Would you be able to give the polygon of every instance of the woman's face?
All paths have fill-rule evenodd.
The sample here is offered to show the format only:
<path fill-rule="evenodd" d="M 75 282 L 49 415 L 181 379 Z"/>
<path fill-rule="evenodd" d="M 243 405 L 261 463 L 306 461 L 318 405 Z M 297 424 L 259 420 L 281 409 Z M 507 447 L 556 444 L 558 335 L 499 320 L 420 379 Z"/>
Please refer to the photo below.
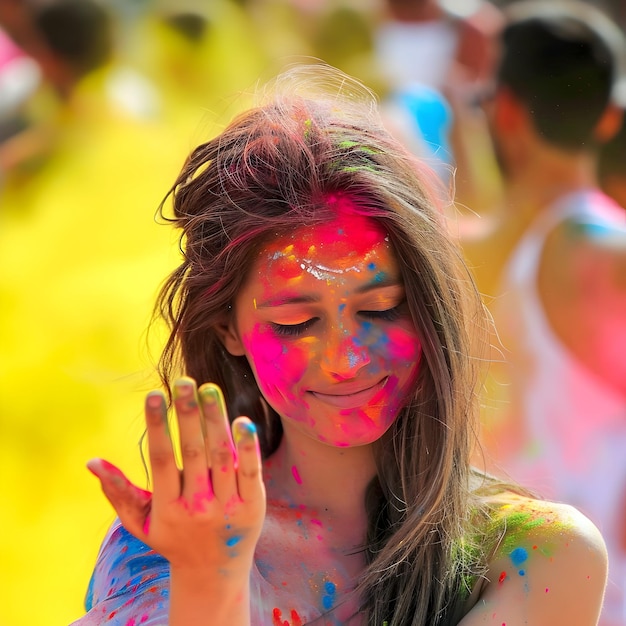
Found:
<path fill-rule="evenodd" d="M 421 347 L 405 299 L 405 294 L 394 253 L 383 229 L 374 220 L 340 209 L 333 220 L 323 225 L 302 226 L 289 235 L 278 238 L 263 249 L 235 303 L 235 315 L 225 342 L 232 354 L 245 354 L 264 397 L 282 418 L 317 440 L 335 446 L 358 446 L 376 441 L 392 424 L 415 381 L 421 354 Z"/>

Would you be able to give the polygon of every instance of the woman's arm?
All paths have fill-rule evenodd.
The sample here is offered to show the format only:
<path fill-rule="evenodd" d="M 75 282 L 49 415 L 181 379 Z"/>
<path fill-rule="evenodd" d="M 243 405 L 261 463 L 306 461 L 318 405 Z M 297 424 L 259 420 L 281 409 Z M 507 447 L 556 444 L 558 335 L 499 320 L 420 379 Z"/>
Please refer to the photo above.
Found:
<path fill-rule="evenodd" d="M 169 626 L 218 626 L 245 625 L 250 623 L 249 580 L 256 543 L 260 534 L 265 512 L 265 493 L 262 480 L 259 448 L 255 428 L 247 418 L 237 418 L 232 425 L 233 441 L 221 393 L 215 385 L 205 385 L 196 393 L 195 383 L 189 379 L 180 379 L 173 390 L 180 437 L 180 452 L 183 468 L 179 470 L 170 436 L 165 400 L 162 394 L 154 392 L 148 395 L 146 402 L 146 419 L 150 462 L 154 487 L 153 493 L 146 492 L 131 484 L 117 468 L 99 459 L 90 462 L 89 467 L 100 479 L 104 491 L 127 531 L 168 560 L 170 568 Z"/>

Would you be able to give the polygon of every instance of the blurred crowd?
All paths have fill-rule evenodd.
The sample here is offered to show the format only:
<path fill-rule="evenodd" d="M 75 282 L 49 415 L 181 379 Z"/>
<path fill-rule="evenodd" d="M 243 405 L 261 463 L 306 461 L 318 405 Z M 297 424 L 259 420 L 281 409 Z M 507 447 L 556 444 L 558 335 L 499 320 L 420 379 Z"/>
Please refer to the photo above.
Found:
<path fill-rule="evenodd" d="M 254 87 L 289 63 L 325 61 L 362 80 L 378 94 L 389 129 L 431 167 L 440 185 L 446 215 L 463 248 L 494 321 L 493 362 L 486 376 L 479 465 L 523 483 L 541 495 L 574 504 L 591 517 L 605 535 L 612 565 L 602 626 L 626 625 L 626 347 L 626 78 L 626 5 L 620 1 L 385 0 L 0 0 L 0 447 L 1 537 L 0 626 L 62 625 L 78 618 L 100 540 L 114 515 L 83 464 L 96 455 L 128 468 L 131 480 L 146 482 L 141 456 L 143 395 L 158 384 L 152 368 L 162 337 L 158 326 L 149 326 L 156 290 L 178 259 L 178 241 L 154 216 L 189 150 L 249 104 Z"/>

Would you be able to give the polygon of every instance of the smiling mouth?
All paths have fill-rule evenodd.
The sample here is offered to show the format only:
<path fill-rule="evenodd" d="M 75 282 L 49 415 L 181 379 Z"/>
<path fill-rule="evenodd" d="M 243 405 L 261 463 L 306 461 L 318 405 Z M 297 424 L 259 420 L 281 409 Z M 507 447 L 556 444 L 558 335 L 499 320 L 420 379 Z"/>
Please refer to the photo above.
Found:
<path fill-rule="evenodd" d="M 373 399 L 383 388 L 388 380 L 388 375 L 377 383 L 369 387 L 356 392 L 331 394 L 314 391 L 309 392 L 317 399 L 325 403 L 338 408 L 357 408 L 365 405 Z"/>

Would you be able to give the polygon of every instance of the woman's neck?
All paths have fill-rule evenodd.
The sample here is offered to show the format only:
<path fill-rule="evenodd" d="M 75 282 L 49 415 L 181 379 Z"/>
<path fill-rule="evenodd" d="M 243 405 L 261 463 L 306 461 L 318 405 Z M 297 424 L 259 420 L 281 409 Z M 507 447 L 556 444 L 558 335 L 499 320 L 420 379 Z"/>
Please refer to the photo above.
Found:
<path fill-rule="evenodd" d="M 316 509 L 334 517 L 364 517 L 364 497 L 367 486 L 376 473 L 374 457 L 371 446 L 361 446 L 350 448 L 337 448 L 317 441 L 299 431 L 290 424 L 286 424 L 282 441 L 278 449 L 265 463 L 265 472 L 268 501 L 284 502 L 289 506 L 302 506 Z"/>

